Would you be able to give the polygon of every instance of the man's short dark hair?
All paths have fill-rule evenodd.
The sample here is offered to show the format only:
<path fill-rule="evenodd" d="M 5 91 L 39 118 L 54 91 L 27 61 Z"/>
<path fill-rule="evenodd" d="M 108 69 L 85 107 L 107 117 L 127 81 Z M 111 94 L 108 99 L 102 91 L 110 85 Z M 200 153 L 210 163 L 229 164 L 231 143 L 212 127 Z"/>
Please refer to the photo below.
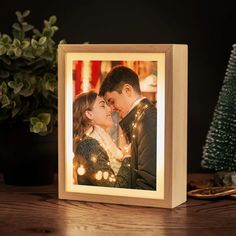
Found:
<path fill-rule="evenodd" d="M 132 70 L 130 68 L 123 66 L 115 66 L 117 67 L 113 67 L 111 71 L 108 73 L 101 86 L 100 89 L 99 95 L 102 96 L 104 96 L 106 92 L 109 92 L 116 91 L 119 93 L 121 93 L 122 89 L 124 84 L 128 84 L 131 85 L 136 92 L 136 93 L 140 94 L 141 92 L 140 88 L 138 75 Z"/>

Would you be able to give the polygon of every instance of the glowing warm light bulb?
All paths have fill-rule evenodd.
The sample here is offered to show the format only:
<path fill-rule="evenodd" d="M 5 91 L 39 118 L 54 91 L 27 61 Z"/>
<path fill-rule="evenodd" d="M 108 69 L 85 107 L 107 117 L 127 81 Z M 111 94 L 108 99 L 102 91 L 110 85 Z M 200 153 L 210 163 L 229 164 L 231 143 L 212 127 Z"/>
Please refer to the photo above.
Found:
<path fill-rule="evenodd" d="M 110 174 L 106 171 L 104 172 L 103 173 L 103 177 L 106 181 L 108 179 L 109 175 Z"/>
<path fill-rule="evenodd" d="M 129 150 L 129 145 L 125 145 L 127 146 L 124 146 L 124 150 L 127 154 Z"/>
<path fill-rule="evenodd" d="M 97 157 L 96 156 L 92 156 L 91 159 L 92 162 L 95 163 L 97 162 Z"/>
<path fill-rule="evenodd" d="M 98 180 L 101 180 L 103 175 L 102 171 L 101 170 L 99 171 L 95 174 L 95 178 Z"/>
<path fill-rule="evenodd" d="M 78 175 L 82 176 L 83 175 L 84 175 L 86 171 L 83 165 L 82 165 L 78 167 L 77 171 Z"/>

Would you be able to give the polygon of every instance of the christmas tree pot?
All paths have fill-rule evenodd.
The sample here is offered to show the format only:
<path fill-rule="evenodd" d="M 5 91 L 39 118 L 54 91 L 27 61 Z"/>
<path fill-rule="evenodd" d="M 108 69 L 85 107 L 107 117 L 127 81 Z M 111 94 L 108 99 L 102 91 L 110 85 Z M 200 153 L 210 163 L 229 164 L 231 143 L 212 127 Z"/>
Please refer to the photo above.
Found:
<path fill-rule="evenodd" d="M 3 161 L 3 168 L 4 180 L 6 184 L 15 185 L 21 185 L 25 186 L 34 185 L 41 185 L 52 184 L 54 177 L 54 164 L 57 157 L 57 130 L 50 134 L 45 136 L 40 136 L 40 135 L 28 132 L 24 124 L 20 124 L 8 130 L 5 134 L 4 144 Z"/>
<path fill-rule="evenodd" d="M 215 186 L 223 186 L 236 187 L 236 172 L 234 171 L 231 172 L 227 171 L 219 171 L 221 172 L 216 172 L 214 176 L 214 180 Z"/>

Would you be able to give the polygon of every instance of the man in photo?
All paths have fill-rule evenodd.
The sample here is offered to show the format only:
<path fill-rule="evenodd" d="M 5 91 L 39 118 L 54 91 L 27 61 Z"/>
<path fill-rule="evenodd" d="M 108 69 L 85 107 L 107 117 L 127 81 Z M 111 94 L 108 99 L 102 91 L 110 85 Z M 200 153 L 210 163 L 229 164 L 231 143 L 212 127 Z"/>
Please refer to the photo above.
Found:
<path fill-rule="evenodd" d="M 121 118 L 120 125 L 131 145 L 131 188 L 149 190 L 156 190 L 156 121 L 157 111 L 155 106 L 146 98 L 141 95 L 141 93 L 138 75 L 134 71 L 127 67 L 123 66 L 116 66 L 109 72 L 101 85 L 99 95 L 103 96 L 108 105 L 112 108 L 112 111 L 118 112 Z"/>

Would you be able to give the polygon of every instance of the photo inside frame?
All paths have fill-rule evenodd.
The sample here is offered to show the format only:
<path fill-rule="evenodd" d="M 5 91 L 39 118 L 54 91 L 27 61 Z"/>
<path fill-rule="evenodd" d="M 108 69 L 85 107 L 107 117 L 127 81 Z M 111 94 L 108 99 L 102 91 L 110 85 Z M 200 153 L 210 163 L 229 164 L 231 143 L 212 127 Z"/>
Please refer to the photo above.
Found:
<path fill-rule="evenodd" d="M 141 93 L 141 97 L 147 98 L 157 109 L 157 131 L 159 130 L 162 136 L 161 140 L 159 139 L 160 135 L 157 138 L 157 143 L 156 148 L 153 152 L 157 153 L 156 164 L 157 169 L 155 177 L 156 179 L 156 188 L 149 191 L 130 187 L 128 188 L 107 186 L 102 184 L 100 185 L 87 181 L 81 181 L 88 171 L 88 166 L 82 162 L 80 162 L 75 165 L 74 158 L 75 154 L 76 156 L 75 147 L 74 123 L 70 126 L 72 138 L 70 152 L 70 157 L 66 160 L 67 166 L 66 179 L 67 177 L 67 190 L 71 192 L 89 193 L 104 194 L 122 196 L 129 196 L 153 198 L 163 198 L 164 194 L 164 140 L 164 73 L 165 69 L 164 64 L 164 57 L 163 53 L 161 58 L 159 54 L 160 59 L 156 60 L 156 58 L 152 59 L 137 60 L 137 58 L 124 58 L 107 60 L 98 60 L 94 58 L 79 59 L 72 57 L 68 60 L 70 65 L 67 69 L 67 74 L 71 84 L 69 87 L 72 93 L 71 93 L 69 101 L 73 104 L 75 99 L 82 94 L 88 93 L 92 91 L 99 94 L 100 87 L 107 75 L 114 67 L 121 66 L 127 67 L 134 71 L 138 76 Z M 119 113 L 111 111 L 113 125 L 104 131 L 110 136 L 110 140 L 105 140 L 105 144 L 109 145 L 110 141 L 112 141 L 112 147 L 116 146 L 120 150 L 125 150 L 127 143 L 124 137 L 123 131 L 118 123 L 124 118 L 120 117 Z M 102 169 L 92 177 L 96 179 L 96 183 L 105 179 L 111 182 L 116 181 L 116 175 L 119 171 L 120 164 L 117 165 L 109 161 L 109 163 L 114 171 L 114 175 L 112 176 Z M 113 149 L 103 145 L 101 145 L 104 149 L 106 153 L 112 153 Z M 94 160 L 96 163 L 96 156 L 93 156 Z M 99 144 L 101 144 L 102 140 L 98 140 Z M 69 110 L 72 111 L 73 107 Z M 102 138 L 106 139 L 103 135 Z M 72 116 L 70 119 L 73 120 Z"/>
<path fill-rule="evenodd" d="M 78 61 L 73 61 L 73 100 L 79 95 L 86 92 L 93 91 L 99 94 L 99 90 L 102 83 L 106 76 L 113 67 L 118 66 L 125 66 L 131 69 L 137 73 L 139 80 L 140 87 L 142 96 L 147 98 L 157 107 L 157 99 L 158 63 L 157 61 L 80 61 L 76 60 Z M 121 118 L 117 112 L 112 112 L 112 118 L 114 123 L 112 127 L 108 131 L 116 145 L 121 148 L 124 148 L 122 142 L 120 133 L 122 133 L 121 129 L 119 126 L 119 122 Z"/>

